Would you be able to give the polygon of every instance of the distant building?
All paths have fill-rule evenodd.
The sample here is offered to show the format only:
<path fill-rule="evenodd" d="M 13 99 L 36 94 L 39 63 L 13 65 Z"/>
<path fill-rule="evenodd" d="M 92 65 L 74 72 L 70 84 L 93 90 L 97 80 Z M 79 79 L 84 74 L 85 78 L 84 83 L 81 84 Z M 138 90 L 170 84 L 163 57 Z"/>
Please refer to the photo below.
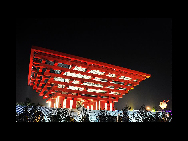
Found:
<path fill-rule="evenodd" d="M 31 51 L 29 69 L 28 81 L 28 85 L 33 87 L 34 90 L 39 93 L 39 96 L 43 96 L 43 99 L 46 99 L 46 102 L 49 103 L 49 107 L 59 108 L 59 107 L 72 109 L 76 108 L 77 101 L 82 101 L 82 104 L 87 108 L 93 110 L 105 109 L 110 111 L 115 110 L 114 102 L 118 102 L 118 99 L 123 97 L 123 95 L 127 94 L 129 90 L 133 89 L 135 85 L 136 86 L 143 80 L 150 77 L 152 75 L 133 70 L 101 62 L 72 55 L 38 47 L 32 45 Z"/>

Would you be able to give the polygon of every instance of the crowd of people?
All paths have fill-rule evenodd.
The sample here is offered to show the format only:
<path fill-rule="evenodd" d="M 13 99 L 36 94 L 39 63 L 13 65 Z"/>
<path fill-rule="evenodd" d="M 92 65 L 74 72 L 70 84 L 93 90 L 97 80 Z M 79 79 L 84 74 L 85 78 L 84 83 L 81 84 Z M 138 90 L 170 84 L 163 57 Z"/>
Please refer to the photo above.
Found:
<path fill-rule="evenodd" d="M 38 103 L 38 104 L 31 103 L 31 100 L 28 98 L 26 98 L 26 101 L 22 103 L 16 103 L 16 122 L 91 122 L 89 115 L 89 111 L 84 107 L 83 106 L 79 106 L 77 107 L 77 111 L 79 111 L 80 120 L 75 120 L 74 116 L 71 114 L 71 110 L 67 108 L 49 108 L 42 106 Z M 106 110 L 102 109 L 101 108 L 99 112 L 97 116 L 96 114 L 96 118 L 95 122 L 172 122 L 172 111 L 167 111 L 163 110 L 154 114 L 146 109 L 145 105 L 142 105 L 138 111 L 130 113 L 130 111 L 131 107 L 127 106 L 126 106 L 121 110 L 121 114 L 118 114 L 118 116 L 113 116 L 109 114 Z"/>
<path fill-rule="evenodd" d="M 74 118 L 70 113 L 70 110 L 66 108 L 49 108 L 41 106 L 31 105 L 21 105 L 17 104 L 16 107 L 16 122 L 78 122 Z M 129 112 L 130 108 L 129 106 L 125 106 L 122 110 L 122 114 L 120 114 L 117 116 L 113 116 L 109 114 L 108 114 L 106 110 L 100 110 L 99 114 L 96 117 L 96 122 L 172 122 L 172 110 L 170 113 L 165 111 L 159 112 L 154 113 L 156 114 L 152 114 L 149 110 L 148 112 L 143 104 L 140 109 L 135 113 L 130 114 Z M 83 107 L 81 113 L 81 118 L 79 122 L 91 122 L 89 118 L 88 110 L 87 109 Z"/>

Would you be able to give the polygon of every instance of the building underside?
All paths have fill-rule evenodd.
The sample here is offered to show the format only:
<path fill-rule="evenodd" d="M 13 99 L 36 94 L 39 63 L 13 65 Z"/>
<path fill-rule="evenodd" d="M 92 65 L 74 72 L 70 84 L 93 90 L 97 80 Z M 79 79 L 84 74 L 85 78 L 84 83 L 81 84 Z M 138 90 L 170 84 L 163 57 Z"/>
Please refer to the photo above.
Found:
<path fill-rule="evenodd" d="M 106 110 L 115 110 L 114 102 L 118 102 L 118 99 L 121 98 L 142 81 L 151 76 L 152 75 L 133 70 L 101 62 L 72 55 L 38 47 L 32 45 L 31 51 L 29 69 L 28 81 L 28 85 L 33 87 L 36 92 L 46 100 L 50 107 L 59 108 L 68 108 L 73 109 L 77 107 L 78 105 L 82 105 L 87 108 L 93 110 L 105 109 Z"/>

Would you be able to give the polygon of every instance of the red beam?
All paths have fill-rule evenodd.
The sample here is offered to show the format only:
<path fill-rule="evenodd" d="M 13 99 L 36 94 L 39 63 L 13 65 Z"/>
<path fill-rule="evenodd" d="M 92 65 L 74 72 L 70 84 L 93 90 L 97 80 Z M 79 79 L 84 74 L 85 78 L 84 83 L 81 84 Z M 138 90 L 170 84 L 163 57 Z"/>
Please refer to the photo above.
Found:
<path fill-rule="evenodd" d="M 80 64 L 82 63 L 74 63 L 74 61 L 70 61 L 68 64 L 75 64 L 82 67 L 87 69 L 87 71 L 85 72 L 83 72 L 75 70 L 73 72 L 75 71 L 79 73 L 81 73 L 87 75 L 91 75 L 91 74 L 96 77 L 102 77 L 103 79 L 107 79 L 112 80 L 112 79 L 116 81 L 119 81 L 118 77 L 123 76 L 130 77 L 134 79 L 134 78 L 136 79 L 140 79 L 144 77 L 142 76 L 140 76 L 137 74 L 138 75 L 126 73 L 122 73 L 118 71 L 112 71 L 109 69 L 105 69 L 100 67 L 96 67 L 90 66 L 92 67 L 85 65 Z M 67 62 L 67 60 L 65 60 L 57 59 L 53 57 L 47 57 L 43 55 L 36 54 L 35 57 L 43 59 L 47 59 L 53 61 L 55 60 L 59 62 L 64 63 L 66 64 Z M 44 67 L 48 67 L 50 68 L 57 69 L 65 71 L 70 71 L 70 69 L 68 69 L 56 66 L 47 65 L 46 63 L 44 66 L 42 62 L 42 64 L 36 63 L 36 65 L 40 65 Z M 102 71 L 100 72 L 105 72 L 105 75 L 100 75 L 96 74 L 88 73 L 90 70 L 94 70 L 96 69 Z M 115 77 L 111 77 L 105 76 L 108 74 L 110 74 L 108 73 L 114 74 L 117 76 Z M 124 80 L 122 79 L 120 80 L 124 82 Z"/>
<path fill-rule="evenodd" d="M 64 58 L 68 58 L 72 60 L 77 60 L 82 62 L 86 62 L 88 64 L 92 64 L 97 65 L 101 67 L 102 67 L 102 66 L 107 68 L 112 69 L 118 70 L 130 73 L 142 75 L 150 77 L 152 75 L 141 72 L 125 68 L 109 64 L 106 63 L 93 60 L 81 57 L 68 54 L 59 52 L 57 51 L 52 50 L 43 48 L 41 47 L 33 46 L 31 47 L 37 51 L 37 52 L 41 52 L 52 55 L 59 56 Z"/>
<path fill-rule="evenodd" d="M 88 99 L 97 100 L 108 101 L 109 99 L 110 98 L 98 98 L 85 96 L 81 96 L 71 95 L 67 95 L 65 96 L 61 94 L 56 93 L 56 94 L 53 95 L 56 96 L 60 96 L 64 97 L 75 98 Z M 112 101 L 117 101 L 117 99 L 110 99 Z"/>

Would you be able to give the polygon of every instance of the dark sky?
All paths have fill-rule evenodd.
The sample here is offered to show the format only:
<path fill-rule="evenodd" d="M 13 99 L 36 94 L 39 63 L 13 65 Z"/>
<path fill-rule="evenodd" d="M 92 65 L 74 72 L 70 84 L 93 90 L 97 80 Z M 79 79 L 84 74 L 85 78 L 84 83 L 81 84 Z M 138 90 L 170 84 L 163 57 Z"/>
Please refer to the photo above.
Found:
<path fill-rule="evenodd" d="M 27 85 L 31 46 L 33 45 L 49 49 L 95 60 L 127 68 L 146 73 L 151 74 L 150 78 L 143 81 L 126 95 L 119 99 L 119 102 L 115 103 L 115 107 L 120 110 L 127 104 L 137 110 L 143 104 L 151 107 L 155 106 L 159 107 L 159 103 L 164 100 L 169 100 L 167 109 L 168 108 L 172 109 L 172 33 L 172 19 L 168 18 L 156 18 L 152 19 L 148 18 L 140 19 L 120 19 L 116 18 L 110 19 L 103 18 L 99 19 L 57 19 L 49 18 L 51 19 L 31 18 L 25 18 L 23 19 L 16 19 L 16 102 L 24 102 L 26 97 L 31 98 L 32 102 L 46 105 L 45 101 L 31 87 Z"/>

